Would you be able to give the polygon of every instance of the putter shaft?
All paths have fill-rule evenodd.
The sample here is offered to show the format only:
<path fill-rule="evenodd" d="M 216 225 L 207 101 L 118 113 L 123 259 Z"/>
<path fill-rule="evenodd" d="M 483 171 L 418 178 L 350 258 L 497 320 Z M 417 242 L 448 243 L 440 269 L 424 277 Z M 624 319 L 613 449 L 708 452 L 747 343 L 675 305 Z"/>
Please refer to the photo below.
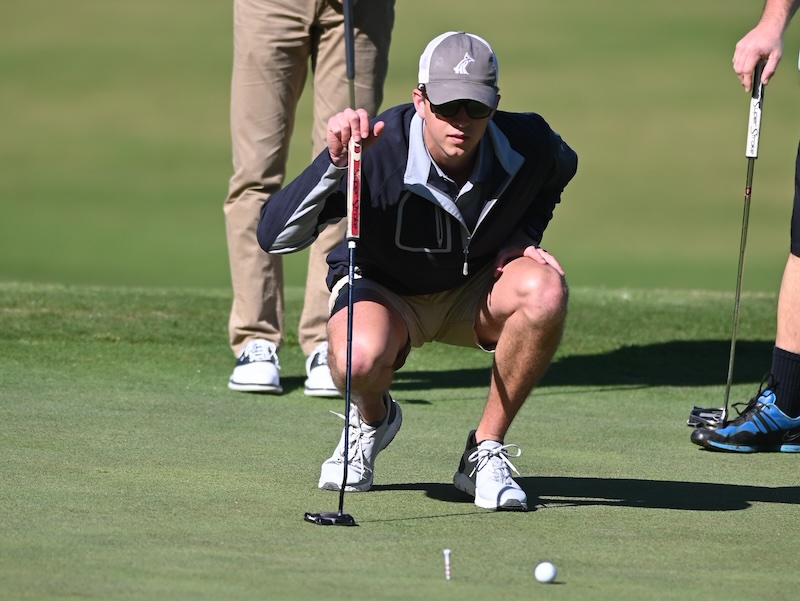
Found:
<path fill-rule="evenodd" d="M 733 316 L 731 343 L 728 371 L 721 418 L 720 418 L 723 425 L 727 420 L 730 392 L 732 384 L 736 342 L 738 333 L 738 322 L 745 252 L 749 220 L 750 205 L 755 158 L 751 157 L 748 161 L 741 234 L 738 267 Z"/>

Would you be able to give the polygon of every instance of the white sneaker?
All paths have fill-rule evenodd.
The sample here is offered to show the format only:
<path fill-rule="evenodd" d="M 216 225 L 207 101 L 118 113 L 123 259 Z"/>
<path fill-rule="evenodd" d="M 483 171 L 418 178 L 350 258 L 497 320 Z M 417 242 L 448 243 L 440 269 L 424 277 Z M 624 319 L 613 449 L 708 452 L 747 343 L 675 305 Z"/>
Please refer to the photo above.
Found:
<path fill-rule="evenodd" d="M 521 456 L 521 450 L 517 445 L 511 444 L 506 445 L 496 441 L 484 441 L 476 446 L 474 430 L 468 436 L 466 447 L 458 469 L 453 478 L 454 485 L 460 490 L 474 497 L 476 506 L 491 510 L 527 510 L 527 498 L 525 493 L 513 479 L 511 475 L 512 471 L 518 475 L 520 474 L 509 460 L 509 450 L 515 449 L 516 453 L 512 457 Z"/>
<path fill-rule="evenodd" d="M 282 393 L 278 372 L 280 368 L 275 344 L 266 340 L 254 340 L 249 342 L 239 356 L 227 386 L 232 390 L 246 392 L 261 392 L 278 394 Z"/>
<path fill-rule="evenodd" d="M 374 465 L 377 454 L 389 445 L 399 430 L 402 423 L 402 412 L 400 407 L 387 392 L 384 400 L 387 405 L 387 415 L 379 426 L 372 427 L 363 422 L 355 405 L 351 405 L 350 415 L 349 446 L 347 453 L 348 465 L 345 492 L 362 492 L 370 489 L 373 482 Z M 320 480 L 318 485 L 320 489 L 340 491 L 343 479 L 345 446 L 344 431 L 332 456 L 322 464 Z M 332 412 L 344 419 L 344 415 Z"/>
<path fill-rule="evenodd" d="M 328 343 L 326 341 L 319 344 L 309 356 L 306 360 L 306 368 L 307 378 L 305 381 L 305 388 L 304 392 L 306 396 L 319 397 L 341 397 L 340 393 L 334 384 L 328 365 Z"/>

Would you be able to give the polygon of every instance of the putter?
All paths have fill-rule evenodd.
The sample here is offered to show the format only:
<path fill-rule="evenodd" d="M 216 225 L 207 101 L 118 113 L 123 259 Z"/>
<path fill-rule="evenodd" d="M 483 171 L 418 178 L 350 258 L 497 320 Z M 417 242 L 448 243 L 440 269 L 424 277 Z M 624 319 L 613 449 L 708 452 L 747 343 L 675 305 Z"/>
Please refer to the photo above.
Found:
<path fill-rule="evenodd" d="M 704 408 L 696 406 L 691 410 L 687 425 L 693 427 L 719 428 L 724 426 L 727 422 L 729 399 L 733 376 L 735 352 L 738 328 L 739 308 L 750 207 L 751 192 L 755 160 L 758 155 L 758 148 L 764 97 L 764 86 L 761 82 L 761 77 L 765 62 L 760 60 L 754 71 L 748 126 L 746 149 L 745 155 L 748 159 L 738 266 L 734 304 L 731 342 L 727 378 L 723 406 L 719 408 Z"/>
<path fill-rule="evenodd" d="M 353 141 L 351 137 L 348 146 L 347 224 L 346 237 L 349 252 L 346 366 L 345 401 L 344 460 L 342 483 L 339 494 L 338 512 L 305 512 L 304 520 L 319 525 L 356 526 L 355 520 L 352 515 L 344 513 L 344 496 L 348 472 L 348 462 L 351 400 L 351 376 L 352 344 L 355 266 L 355 256 L 356 242 L 360 235 L 361 148 L 361 144 Z M 350 107 L 356 109 L 355 102 L 354 30 L 353 25 L 352 0 L 343 0 L 346 66 L 349 87 Z"/>

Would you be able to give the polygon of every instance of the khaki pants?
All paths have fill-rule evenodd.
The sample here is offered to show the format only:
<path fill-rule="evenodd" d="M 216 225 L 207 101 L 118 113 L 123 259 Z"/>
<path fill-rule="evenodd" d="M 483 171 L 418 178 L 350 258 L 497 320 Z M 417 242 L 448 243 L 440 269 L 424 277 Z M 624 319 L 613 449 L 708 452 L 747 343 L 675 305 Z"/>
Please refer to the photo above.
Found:
<path fill-rule="evenodd" d="M 229 324 L 230 345 L 236 355 L 252 339 L 267 339 L 280 347 L 283 341 L 284 315 L 283 268 L 281 257 L 267 254 L 257 245 L 256 230 L 262 205 L 283 183 L 296 109 L 310 65 L 313 73 L 314 123 L 312 137 L 314 156 L 326 146 L 327 118 L 349 106 L 349 89 L 346 70 L 342 8 L 338 0 L 234 0 L 234 51 L 231 93 L 231 128 L 234 172 L 224 206 L 233 295 Z M 354 4 L 356 104 L 374 116 L 382 102 L 383 86 L 387 72 L 390 38 L 394 20 L 394 0 L 356 0 Z M 306 356 L 326 337 L 328 291 L 325 284 L 327 252 L 343 238 L 344 222 L 326 228 L 310 249 L 305 299 L 299 327 L 299 341 Z"/>

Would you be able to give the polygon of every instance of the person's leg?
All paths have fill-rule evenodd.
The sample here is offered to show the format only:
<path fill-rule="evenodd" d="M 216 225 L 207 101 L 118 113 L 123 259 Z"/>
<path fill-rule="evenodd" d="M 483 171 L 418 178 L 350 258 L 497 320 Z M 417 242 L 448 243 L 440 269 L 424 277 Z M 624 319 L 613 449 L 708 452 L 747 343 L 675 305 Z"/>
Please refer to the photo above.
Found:
<path fill-rule="evenodd" d="M 796 160 L 795 181 L 795 192 L 790 234 L 790 253 L 785 266 L 779 294 L 777 313 L 777 331 L 771 372 L 780 387 L 777 393 L 776 404 L 784 413 L 793 418 L 800 416 L 800 144 Z"/>
<path fill-rule="evenodd" d="M 485 408 L 477 429 L 469 433 L 459 466 L 453 478 L 454 486 L 473 496 L 476 506 L 492 510 L 527 510 L 527 495 L 511 476 L 516 469 L 508 458 L 518 456 L 521 451 L 517 445 L 505 443 L 506 433 L 526 399 L 549 365 L 560 341 L 566 316 L 568 295 L 565 281 L 557 271 L 526 258 L 519 258 L 506 265 L 502 274 L 482 297 L 473 329 L 481 347 L 495 350 L 490 387 Z"/>
<path fill-rule="evenodd" d="M 785 267 L 780 288 L 777 312 L 777 323 L 776 346 L 791 353 L 800 354 L 800 257 L 790 254 Z"/>
<path fill-rule="evenodd" d="M 331 249 L 343 239 L 346 224 L 344 220 L 325 228 L 309 249 L 305 294 L 297 335 L 303 352 L 307 355 L 305 393 L 312 396 L 336 396 L 338 392 L 332 380 L 325 356 L 327 352 L 326 340 L 327 306 L 329 294 L 325 282 L 328 269 L 326 258 Z M 329 117 L 350 105 L 349 82 L 347 78 L 342 5 L 334 0 L 318 0 L 322 7 L 315 25 L 312 62 L 314 74 L 314 122 L 312 134 L 313 152 L 315 156 L 325 148 L 327 124 Z M 356 2 L 354 10 L 354 56 L 356 104 L 364 108 L 373 116 L 382 102 L 383 87 L 387 72 L 390 41 L 394 18 L 394 0 L 371 0 L 367 2 Z"/>
<path fill-rule="evenodd" d="M 800 417 L 800 145 L 799 143 L 796 161 L 795 178 L 795 191 L 790 233 L 790 253 L 785 266 L 779 292 L 777 312 L 777 330 L 770 373 L 777 385 L 775 405 L 790 418 Z"/>
<path fill-rule="evenodd" d="M 482 346 L 495 349 L 490 388 L 484 412 L 476 432 L 476 441 L 489 440 L 502 441 L 515 416 L 549 365 L 561 339 L 567 311 L 568 294 L 566 284 L 561 275 L 549 266 L 543 266 L 527 258 L 519 258 L 506 265 L 502 274 L 493 284 L 479 307 L 475 331 Z"/>
<path fill-rule="evenodd" d="M 322 0 L 322 6 L 316 26 L 312 60 L 314 100 L 314 121 L 312 135 L 313 156 L 325 149 L 327 124 L 329 118 L 350 105 L 349 88 L 346 71 L 342 7 L 336 0 Z M 354 5 L 354 25 L 355 43 L 354 55 L 356 104 L 366 109 L 373 117 L 382 103 L 384 84 L 388 69 L 388 59 L 391 35 L 394 21 L 394 0 L 365 0 Z M 345 221 L 327 226 L 309 249 L 309 254 L 304 303 L 299 325 L 298 338 L 305 355 L 310 355 L 320 343 L 325 342 L 329 292 L 325 284 L 328 268 L 326 258 L 331 249 L 342 240 L 345 230 Z"/>
<path fill-rule="evenodd" d="M 779 294 L 777 313 L 777 329 L 770 372 L 755 396 L 737 418 L 719 428 L 699 428 L 691 433 L 691 441 L 708 449 L 748 453 L 765 451 L 800 452 L 800 145 L 796 160 L 794 201 L 790 234 L 790 254 L 785 266 Z"/>
<path fill-rule="evenodd" d="M 282 344 L 284 307 L 282 262 L 280 257 L 267 254 L 259 247 L 255 233 L 263 203 L 283 182 L 295 111 L 305 80 L 309 55 L 308 34 L 302 24 L 310 18 L 302 13 L 305 3 L 293 1 L 236 0 L 234 4 L 234 53 L 231 89 L 231 130 L 234 170 L 224 208 L 233 297 L 229 323 L 229 341 L 234 354 L 240 355 L 250 341 L 267 340 L 276 351 Z M 277 371 L 271 377 L 277 386 Z"/>
<path fill-rule="evenodd" d="M 800 416 L 800 257 L 790 253 L 785 267 L 779 294 L 777 314 L 777 331 L 772 363 L 771 373 L 778 386 L 776 393 L 776 406 L 792 419 Z"/>
<path fill-rule="evenodd" d="M 791 417 L 800 417 L 800 146 L 799 144 L 796 162 L 794 203 L 791 221 L 790 240 L 790 253 L 785 266 L 779 294 L 777 313 L 777 331 L 771 372 L 781 387 L 776 404 L 782 411 Z"/>
<path fill-rule="evenodd" d="M 351 399 L 366 423 L 375 423 L 381 421 L 385 415 L 383 399 L 391 384 L 398 360 L 407 347 L 408 331 L 402 317 L 392 308 L 386 304 L 370 300 L 362 300 L 354 304 L 351 373 Z M 329 348 L 329 363 L 334 381 L 340 390 L 345 390 L 347 360 L 347 308 L 332 314 L 328 324 Z"/>
<path fill-rule="evenodd" d="M 346 450 L 343 431 L 334 453 L 322 465 L 318 488 L 329 490 L 341 490 L 346 455 L 348 469 L 346 491 L 365 491 L 372 487 L 375 458 L 393 439 L 402 424 L 402 411 L 388 392 L 395 371 L 403 363 L 408 352 L 409 333 L 404 320 L 393 306 L 372 292 L 360 295 L 357 288 L 353 311 L 353 330 L 351 356 L 351 398 L 349 446 Z M 329 363 L 334 380 L 340 390 L 345 390 L 347 363 L 347 332 L 348 328 L 347 291 L 346 286 L 338 295 L 328 327 Z"/>

